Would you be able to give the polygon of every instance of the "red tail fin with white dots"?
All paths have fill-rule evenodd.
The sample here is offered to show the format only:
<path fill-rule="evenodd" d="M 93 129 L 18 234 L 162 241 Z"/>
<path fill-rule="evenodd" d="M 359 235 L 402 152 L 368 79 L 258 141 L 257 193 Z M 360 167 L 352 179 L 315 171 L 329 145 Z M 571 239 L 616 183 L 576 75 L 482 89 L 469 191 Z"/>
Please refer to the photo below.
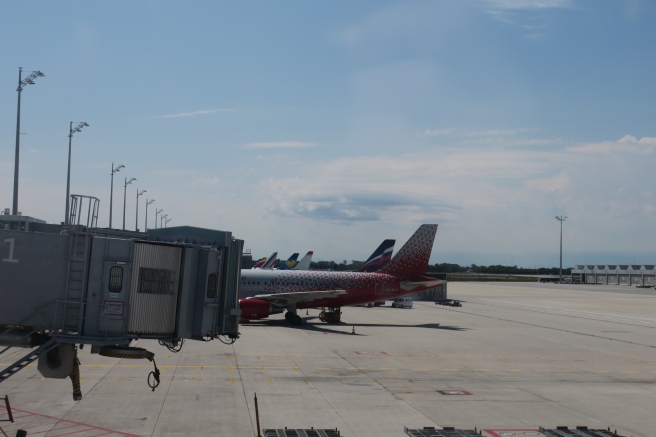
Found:
<path fill-rule="evenodd" d="M 436 224 L 423 224 L 418 229 L 392 259 L 389 264 L 378 272 L 394 275 L 425 276 L 433 246 L 438 225 Z"/>

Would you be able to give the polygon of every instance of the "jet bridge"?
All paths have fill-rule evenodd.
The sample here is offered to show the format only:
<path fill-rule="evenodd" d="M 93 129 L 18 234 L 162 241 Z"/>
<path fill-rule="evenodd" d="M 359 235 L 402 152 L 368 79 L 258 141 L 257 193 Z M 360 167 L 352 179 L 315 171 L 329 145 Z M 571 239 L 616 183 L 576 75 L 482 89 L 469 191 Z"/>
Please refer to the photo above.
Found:
<path fill-rule="evenodd" d="M 238 338 L 239 309 L 238 292 L 243 241 L 233 238 L 230 232 L 184 226 L 151 230 L 144 234 L 96 228 L 98 199 L 73 194 L 70 226 L 40 225 L 37 232 L 0 229 L 0 354 L 12 347 L 37 348 L 0 373 L 1 382 L 37 359 L 42 376 L 53 378 L 73 378 L 74 398 L 80 398 L 76 345 L 90 344 L 92 353 L 121 358 L 146 358 L 154 362 L 154 354 L 143 349 L 130 347 L 131 341 L 142 338 L 156 339 L 172 351 L 178 351 L 185 339 L 208 341 L 217 338 L 230 344 Z M 153 389 L 160 382 L 157 366 L 148 378 Z M 86 223 L 81 223 L 84 201 L 89 204 Z"/>

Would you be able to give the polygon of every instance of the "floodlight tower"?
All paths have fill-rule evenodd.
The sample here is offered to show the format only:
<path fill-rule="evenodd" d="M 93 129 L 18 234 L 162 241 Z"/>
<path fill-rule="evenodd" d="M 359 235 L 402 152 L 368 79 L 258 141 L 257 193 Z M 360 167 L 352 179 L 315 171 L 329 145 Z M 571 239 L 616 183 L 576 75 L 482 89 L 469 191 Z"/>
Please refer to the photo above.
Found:
<path fill-rule="evenodd" d="M 562 230 L 563 222 L 569 217 L 565 216 L 560 215 L 562 216 L 556 216 L 555 218 L 560 221 L 560 261 L 559 278 L 559 282 L 563 283 L 562 282 Z"/>
<path fill-rule="evenodd" d="M 147 217 L 148 205 L 152 204 L 155 200 L 156 199 L 147 199 L 146 204 L 145 217 L 145 221 L 144 230 L 146 231 L 148 230 L 147 223 Z"/>
<path fill-rule="evenodd" d="M 112 226 L 112 219 L 113 215 L 112 211 L 113 201 L 113 180 L 114 174 L 120 171 L 120 169 L 125 167 L 125 166 L 121 164 L 116 167 L 114 167 L 114 163 L 112 163 L 111 181 L 110 200 L 110 210 L 109 227 L 111 230 Z"/>
<path fill-rule="evenodd" d="M 34 71 L 26 78 L 22 80 L 22 67 L 19 67 L 19 75 L 17 93 L 18 91 L 17 117 L 16 138 L 15 157 L 14 180 L 13 195 L 12 214 L 17 216 L 18 210 L 18 189 L 19 167 L 20 134 L 20 120 L 21 98 L 21 93 L 24 86 L 35 84 L 34 80 L 38 77 L 44 77 L 45 75 L 40 71 Z"/>
<path fill-rule="evenodd" d="M 155 224 L 155 229 L 157 229 L 157 217 L 159 213 L 160 215 L 163 211 L 163 209 L 159 209 L 159 211 L 156 207 Z"/>
<path fill-rule="evenodd" d="M 165 222 L 165 227 L 167 227 L 168 222 L 169 222 L 173 219 L 166 219 Z"/>
<path fill-rule="evenodd" d="M 124 191 L 124 199 L 123 218 L 123 230 L 125 230 L 125 221 L 126 203 L 126 194 L 127 186 L 133 182 L 136 181 L 136 178 L 130 178 L 129 181 L 127 177 L 125 178 Z"/>
<path fill-rule="evenodd" d="M 143 195 L 143 194 L 147 192 L 146 190 L 142 190 L 140 191 L 137 187 L 136 202 L 136 210 L 135 227 L 135 231 L 139 232 L 138 231 L 138 207 L 139 197 Z"/>
<path fill-rule="evenodd" d="M 165 227 L 163 225 L 164 220 L 168 217 L 168 214 L 164 215 L 160 215 L 160 228 L 161 228 Z"/>
<path fill-rule="evenodd" d="M 89 126 L 89 124 L 85 122 L 79 122 L 75 128 L 73 128 L 73 123 L 71 120 L 69 128 L 69 137 L 68 160 L 67 185 L 66 196 L 65 219 L 65 224 L 68 225 L 69 223 L 70 182 L 71 162 L 71 158 L 72 138 L 74 133 L 81 132 L 82 129 Z"/>

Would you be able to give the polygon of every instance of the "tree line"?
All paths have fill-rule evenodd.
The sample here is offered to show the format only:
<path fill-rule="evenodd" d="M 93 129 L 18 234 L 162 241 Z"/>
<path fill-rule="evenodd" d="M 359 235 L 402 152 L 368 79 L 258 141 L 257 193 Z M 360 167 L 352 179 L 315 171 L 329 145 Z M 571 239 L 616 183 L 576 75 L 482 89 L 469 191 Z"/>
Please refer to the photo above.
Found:
<path fill-rule="evenodd" d="M 525 268 L 514 266 L 490 265 L 492 266 L 481 266 L 474 264 L 467 266 L 460 266 L 459 264 L 445 263 L 438 263 L 428 266 L 427 272 L 440 273 L 468 273 L 491 274 L 541 275 L 559 275 L 559 267 L 543 268 Z M 310 269 L 317 270 L 352 271 L 357 270 L 365 261 L 351 260 L 351 262 L 344 260 L 340 263 L 333 261 L 323 261 L 311 262 Z M 563 275 L 571 275 L 571 268 L 562 268 Z"/>

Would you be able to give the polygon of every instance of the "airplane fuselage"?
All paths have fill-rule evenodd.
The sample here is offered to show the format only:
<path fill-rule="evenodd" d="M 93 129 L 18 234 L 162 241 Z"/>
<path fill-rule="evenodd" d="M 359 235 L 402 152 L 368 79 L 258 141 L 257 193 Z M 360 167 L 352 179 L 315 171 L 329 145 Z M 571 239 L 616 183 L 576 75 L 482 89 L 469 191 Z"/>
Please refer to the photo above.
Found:
<path fill-rule="evenodd" d="M 398 276 L 381 273 L 368 273 L 325 271 L 261 270 L 242 270 L 239 297 L 241 299 L 255 296 L 259 294 L 271 294 L 318 291 L 335 290 L 345 290 L 346 293 L 336 297 L 297 303 L 296 308 L 307 308 L 330 307 L 335 308 L 392 299 L 430 289 L 438 285 L 435 278 L 411 276 Z M 404 287 L 403 283 L 413 282 L 412 288 Z M 426 285 L 417 284 L 425 281 Z"/>

